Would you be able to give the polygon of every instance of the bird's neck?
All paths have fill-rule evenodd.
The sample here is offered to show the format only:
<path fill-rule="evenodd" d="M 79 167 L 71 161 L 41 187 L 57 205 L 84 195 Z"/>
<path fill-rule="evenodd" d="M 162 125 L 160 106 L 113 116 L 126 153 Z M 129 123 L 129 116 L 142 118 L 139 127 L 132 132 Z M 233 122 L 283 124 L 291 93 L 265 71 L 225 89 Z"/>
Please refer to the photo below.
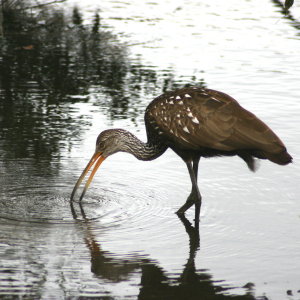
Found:
<path fill-rule="evenodd" d="M 129 153 L 135 156 L 137 159 L 147 161 L 155 159 L 164 153 L 168 147 L 168 146 L 158 141 L 152 142 L 149 141 L 146 143 L 143 142 L 135 136 L 129 132 L 127 132 L 126 135 L 127 137 L 126 142 L 123 143 L 121 151 Z"/>

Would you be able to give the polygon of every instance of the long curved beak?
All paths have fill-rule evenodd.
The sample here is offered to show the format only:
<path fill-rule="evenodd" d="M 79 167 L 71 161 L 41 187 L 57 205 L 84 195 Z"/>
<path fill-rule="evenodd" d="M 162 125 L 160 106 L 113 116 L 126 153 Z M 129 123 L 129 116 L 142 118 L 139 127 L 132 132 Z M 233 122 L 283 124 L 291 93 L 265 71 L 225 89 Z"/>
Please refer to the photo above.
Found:
<path fill-rule="evenodd" d="M 78 180 L 73 189 L 70 200 L 73 201 L 76 191 L 79 187 L 85 177 L 88 172 L 92 167 L 94 164 L 94 167 L 87 181 L 80 197 L 79 201 L 81 201 L 85 194 L 97 170 L 101 164 L 105 159 L 106 158 L 101 155 L 103 153 L 96 152 L 92 157 L 84 170 Z"/>

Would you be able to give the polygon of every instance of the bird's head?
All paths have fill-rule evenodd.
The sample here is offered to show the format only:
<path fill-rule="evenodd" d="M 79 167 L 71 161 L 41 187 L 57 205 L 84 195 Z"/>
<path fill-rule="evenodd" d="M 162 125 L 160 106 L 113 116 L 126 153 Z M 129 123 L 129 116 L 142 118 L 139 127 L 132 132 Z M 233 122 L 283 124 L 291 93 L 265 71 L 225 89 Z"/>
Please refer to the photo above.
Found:
<path fill-rule="evenodd" d="M 71 202 L 75 195 L 76 191 L 79 187 L 81 183 L 91 168 L 94 167 L 86 183 L 82 193 L 80 197 L 80 201 L 82 199 L 90 184 L 97 170 L 103 161 L 109 156 L 115 153 L 123 150 L 124 142 L 122 138 L 125 134 L 126 136 L 126 131 L 121 129 L 109 129 L 111 130 L 106 130 L 100 133 L 97 139 L 95 152 L 84 170 L 75 185 L 71 195 Z"/>
<path fill-rule="evenodd" d="M 125 130 L 119 129 L 110 129 L 102 132 L 98 135 L 96 143 L 96 150 L 95 152 L 101 153 L 102 157 L 106 158 L 111 155 L 115 153 L 123 150 L 124 145 L 124 141 L 123 136 L 127 133 Z"/>

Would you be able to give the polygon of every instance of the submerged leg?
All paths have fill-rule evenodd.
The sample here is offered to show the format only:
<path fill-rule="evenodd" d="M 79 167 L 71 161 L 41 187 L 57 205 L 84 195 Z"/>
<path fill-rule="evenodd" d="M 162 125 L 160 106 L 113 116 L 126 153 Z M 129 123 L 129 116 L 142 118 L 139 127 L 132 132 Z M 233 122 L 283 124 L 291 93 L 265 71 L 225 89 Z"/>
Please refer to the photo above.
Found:
<path fill-rule="evenodd" d="M 199 160 L 201 158 L 195 158 L 193 161 L 193 165 L 191 161 L 186 162 L 189 172 L 192 183 L 192 189 L 191 193 L 187 199 L 186 203 L 177 211 L 177 214 L 183 214 L 187 210 L 194 204 L 195 204 L 195 221 L 198 222 L 199 220 L 201 204 L 201 196 L 197 183 L 198 168 Z"/>

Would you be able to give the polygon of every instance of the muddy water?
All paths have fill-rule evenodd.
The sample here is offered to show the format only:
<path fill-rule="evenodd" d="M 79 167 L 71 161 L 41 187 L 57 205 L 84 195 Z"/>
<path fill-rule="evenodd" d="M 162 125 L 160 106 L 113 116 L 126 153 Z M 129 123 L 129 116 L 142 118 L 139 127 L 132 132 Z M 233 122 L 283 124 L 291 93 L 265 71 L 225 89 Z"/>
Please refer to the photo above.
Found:
<path fill-rule="evenodd" d="M 213 4 L 194 2 L 135 3 L 102 1 L 100 5 L 103 26 L 112 27 L 119 33 L 118 39 L 130 46 L 129 58 L 122 63 L 131 65 L 131 70 L 119 82 L 94 81 L 89 85 L 74 76 L 81 88 L 76 92 L 46 89 L 29 80 L 9 89 L 3 84 L 1 92 L 1 105 L 0 192 L 0 295 L 8 298 L 41 299 L 87 298 L 114 299 L 300 299 L 300 227 L 299 176 L 300 104 L 299 80 L 300 76 L 299 31 L 292 17 L 296 18 L 300 8 L 298 2 L 289 17 L 284 19 L 276 2 L 246 1 L 217 1 Z M 76 201 L 70 206 L 69 197 L 75 183 L 93 152 L 96 137 L 100 131 L 109 127 L 123 127 L 145 140 L 143 113 L 146 104 L 164 88 L 181 85 L 194 80 L 195 84 L 204 83 L 210 87 L 228 92 L 272 127 L 285 142 L 295 161 L 291 166 L 282 167 L 261 161 L 259 170 L 252 175 L 241 160 L 234 158 L 220 158 L 200 161 L 199 184 L 203 197 L 199 236 L 193 227 L 193 211 L 188 212 L 185 219 L 179 219 L 174 213 L 184 202 L 190 191 L 190 183 L 185 165 L 171 150 L 153 162 L 141 162 L 127 154 L 116 154 L 103 163 L 81 205 Z M 97 4 L 87 0 L 83 8 L 88 22 Z"/>

